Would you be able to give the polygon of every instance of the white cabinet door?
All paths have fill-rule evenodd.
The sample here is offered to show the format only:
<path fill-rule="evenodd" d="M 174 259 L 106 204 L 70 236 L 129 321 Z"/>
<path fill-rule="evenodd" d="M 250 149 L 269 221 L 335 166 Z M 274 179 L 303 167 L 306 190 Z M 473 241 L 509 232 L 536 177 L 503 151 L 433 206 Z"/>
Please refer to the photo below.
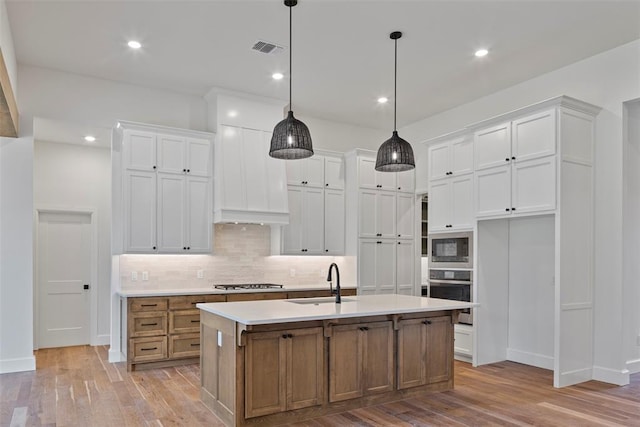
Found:
<path fill-rule="evenodd" d="M 157 216 L 158 220 L 157 239 L 158 252 L 165 253 L 187 253 L 187 244 L 184 233 L 186 217 L 185 212 L 185 177 L 182 175 L 159 173 L 157 175 Z"/>
<path fill-rule="evenodd" d="M 303 226 L 304 203 L 303 198 L 304 189 L 300 187 L 290 186 L 287 191 L 288 193 L 289 217 L 289 224 L 282 227 L 282 254 L 298 255 L 303 254 L 302 238 Z"/>
<path fill-rule="evenodd" d="M 324 228 L 325 254 L 330 255 L 343 255 L 345 250 L 345 206 L 344 191 L 340 190 L 324 190 L 324 201 L 325 217 Z"/>
<path fill-rule="evenodd" d="M 266 159 L 267 171 L 267 186 L 269 205 L 269 212 L 275 212 L 277 213 L 288 212 L 287 184 L 286 171 L 282 164 L 282 160 L 273 158 L 267 155 Z M 271 133 L 263 132 L 263 148 L 262 152 L 268 152 L 271 138 Z M 291 162 L 286 161 L 287 164 Z"/>
<path fill-rule="evenodd" d="M 513 175 L 512 186 L 512 213 L 517 214 L 537 211 L 552 210 L 556 208 L 556 156 L 552 156 L 525 162 L 519 162 L 511 166 Z"/>
<path fill-rule="evenodd" d="M 324 190 L 320 188 L 305 188 L 303 194 L 303 211 L 302 238 L 304 254 L 313 254 L 317 255 L 324 254 Z"/>
<path fill-rule="evenodd" d="M 376 263 L 377 241 L 373 239 L 359 239 L 358 258 L 358 295 L 366 295 L 375 294 L 376 286 Z"/>
<path fill-rule="evenodd" d="M 555 154 L 556 150 L 556 110 L 552 109 L 513 121 L 512 126 L 512 154 L 516 162 L 525 161 Z"/>
<path fill-rule="evenodd" d="M 448 177 L 450 170 L 450 145 L 449 141 L 444 143 L 436 144 L 429 147 L 428 153 L 429 159 L 429 178 L 431 181 Z"/>
<path fill-rule="evenodd" d="M 310 158 L 286 161 L 286 165 L 287 181 L 289 185 L 305 185 L 313 187 L 324 187 L 324 156 L 315 155 Z"/>
<path fill-rule="evenodd" d="M 474 171 L 473 164 L 473 139 L 469 137 L 465 138 L 457 139 L 451 142 L 450 170 L 453 176 L 457 176 L 465 174 L 469 174 Z"/>
<path fill-rule="evenodd" d="M 511 122 L 478 131 L 474 134 L 475 147 L 474 151 L 475 155 L 475 171 L 511 163 Z"/>
<path fill-rule="evenodd" d="M 414 193 L 415 189 L 415 170 L 408 170 L 410 171 L 397 172 L 396 177 L 397 191 L 407 193 Z"/>
<path fill-rule="evenodd" d="M 376 233 L 378 237 L 395 238 L 396 236 L 396 193 L 388 192 L 378 192 L 376 199 L 376 204 L 375 208 L 376 212 Z"/>
<path fill-rule="evenodd" d="M 161 172 L 179 174 L 183 174 L 187 172 L 187 162 L 185 156 L 185 140 L 181 137 L 166 135 L 157 135 L 157 170 Z"/>
<path fill-rule="evenodd" d="M 376 271 L 376 294 L 391 294 L 396 293 L 396 247 L 397 245 L 395 240 L 376 240 L 376 263 L 375 267 Z"/>
<path fill-rule="evenodd" d="M 450 229 L 454 230 L 467 229 L 473 229 L 474 221 L 473 194 L 474 189 L 473 182 L 473 174 L 468 174 L 450 179 L 451 204 Z"/>
<path fill-rule="evenodd" d="M 507 164 L 499 167 L 477 171 L 475 175 L 475 193 L 476 199 L 475 204 L 477 217 L 499 216 L 509 215 L 511 211 L 511 165 Z"/>
<path fill-rule="evenodd" d="M 125 130 L 123 137 L 123 149 L 124 155 L 123 164 L 125 169 L 134 169 L 148 171 L 157 169 L 156 156 L 156 134 L 139 131 Z"/>
<path fill-rule="evenodd" d="M 374 238 L 377 237 L 376 209 L 378 192 L 374 190 L 359 190 L 359 237 L 370 237 Z"/>
<path fill-rule="evenodd" d="M 398 294 L 409 295 L 413 295 L 414 291 L 414 268 L 416 261 L 416 257 L 414 249 L 414 244 L 413 240 L 398 240 L 396 246 L 396 291 Z"/>
<path fill-rule="evenodd" d="M 332 157 L 325 157 L 325 188 L 332 189 L 338 189 L 343 190 L 345 185 L 345 177 L 344 162 L 342 158 Z"/>
<path fill-rule="evenodd" d="M 156 172 L 130 171 L 125 171 L 125 204 L 125 231 L 124 235 L 126 252 L 144 252 L 148 253 L 156 251 Z"/>
<path fill-rule="evenodd" d="M 211 174 L 211 142 L 207 140 L 188 138 L 186 140 L 186 152 L 188 175 L 195 176 L 209 177 Z"/>
<path fill-rule="evenodd" d="M 376 176 L 377 172 L 375 170 L 375 159 L 366 158 L 358 157 L 358 171 L 359 187 L 362 188 L 373 189 L 377 188 Z"/>
<path fill-rule="evenodd" d="M 188 253 L 210 253 L 212 237 L 211 230 L 210 206 L 209 202 L 210 192 L 209 178 L 187 176 L 186 179 L 186 219 L 185 230 L 187 241 Z"/>
<path fill-rule="evenodd" d="M 396 230 L 398 238 L 412 238 L 414 235 L 414 194 L 405 194 L 399 193 L 396 197 L 396 210 L 397 226 Z"/>
<path fill-rule="evenodd" d="M 443 180 L 432 182 L 430 186 L 429 193 L 428 226 L 430 232 L 437 231 L 446 231 L 450 229 L 447 226 L 449 223 L 451 207 L 451 180 Z"/>
<path fill-rule="evenodd" d="M 376 182 L 380 190 L 384 190 L 395 191 L 397 190 L 397 186 L 396 182 L 398 173 L 388 172 L 381 172 L 375 171 L 376 178 Z M 375 166 L 375 160 L 374 162 L 374 168 Z"/>

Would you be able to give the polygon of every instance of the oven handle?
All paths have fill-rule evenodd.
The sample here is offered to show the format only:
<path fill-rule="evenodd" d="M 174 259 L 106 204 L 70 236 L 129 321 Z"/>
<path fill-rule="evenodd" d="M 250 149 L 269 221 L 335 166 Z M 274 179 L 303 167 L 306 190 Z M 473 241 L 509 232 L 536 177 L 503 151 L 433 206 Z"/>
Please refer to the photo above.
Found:
<path fill-rule="evenodd" d="M 464 285 L 472 285 L 471 281 L 451 280 L 429 279 L 429 283 L 455 284 Z"/>

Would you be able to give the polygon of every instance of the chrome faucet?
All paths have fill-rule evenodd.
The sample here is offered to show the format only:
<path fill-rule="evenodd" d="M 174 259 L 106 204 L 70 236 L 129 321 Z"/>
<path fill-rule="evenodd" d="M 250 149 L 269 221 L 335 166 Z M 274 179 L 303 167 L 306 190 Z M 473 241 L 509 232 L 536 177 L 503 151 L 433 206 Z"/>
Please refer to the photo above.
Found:
<path fill-rule="evenodd" d="M 336 304 L 340 304 L 341 302 L 340 285 L 340 278 L 338 266 L 336 263 L 332 263 L 329 268 L 327 279 L 327 280 L 330 284 L 330 291 L 333 296 L 334 292 L 336 296 Z M 335 267 L 336 275 L 336 289 L 335 293 L 333 290 L 332 283 L 332 268 Z"/>

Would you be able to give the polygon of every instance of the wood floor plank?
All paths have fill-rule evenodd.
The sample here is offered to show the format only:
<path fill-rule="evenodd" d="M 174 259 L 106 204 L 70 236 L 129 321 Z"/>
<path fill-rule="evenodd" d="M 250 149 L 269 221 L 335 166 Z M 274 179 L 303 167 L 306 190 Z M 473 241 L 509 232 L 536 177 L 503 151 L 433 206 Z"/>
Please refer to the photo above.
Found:
<path fill-rule="evenodd" d="M 127 427 L 220 426 L 224 425 L 199 400 L 200 369 L 197 364 L 133 372 L 127 372 L 125 363 L 108 364 L 108 349 L 104 346 L 94 347 L 80 346 L 61 349 L 43 349 L 36 352 L 36 372 L 0 375 L 0 426 L 23 425 L 28 426 Z M 640 374 L 632 375 L 630 385 L 619 387 L 594 381 L 560 389 L 553 388 L 553 374 L 549 371 L 512 362 L 503 362 L 476 368 L 464 363 L 456 362 L 455 390 L 416 396 L 401 400 L 289 424 L 298 427 L 333 427 L 356 426 L 366 427 L 451 426 L 569 426 L 586 427 L 591 426 L 640 427 Z"/>

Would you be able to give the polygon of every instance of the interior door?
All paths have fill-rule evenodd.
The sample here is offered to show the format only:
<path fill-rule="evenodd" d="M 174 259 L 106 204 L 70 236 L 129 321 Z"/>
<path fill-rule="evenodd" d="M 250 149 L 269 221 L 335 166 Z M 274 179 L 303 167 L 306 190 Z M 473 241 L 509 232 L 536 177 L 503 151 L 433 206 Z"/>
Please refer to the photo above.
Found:
<path fill-rule="evenodd" d="M 38 278 L 38 348 L 59 347 L 89 344 L 90 338 L 89 326 L 90 322 L 89 298 L 89 289 L 91 274 L 91 250 L 92 246 L 91 215 L 78 213 L 41 213 L 39 216 L 37 254 Z"/>

